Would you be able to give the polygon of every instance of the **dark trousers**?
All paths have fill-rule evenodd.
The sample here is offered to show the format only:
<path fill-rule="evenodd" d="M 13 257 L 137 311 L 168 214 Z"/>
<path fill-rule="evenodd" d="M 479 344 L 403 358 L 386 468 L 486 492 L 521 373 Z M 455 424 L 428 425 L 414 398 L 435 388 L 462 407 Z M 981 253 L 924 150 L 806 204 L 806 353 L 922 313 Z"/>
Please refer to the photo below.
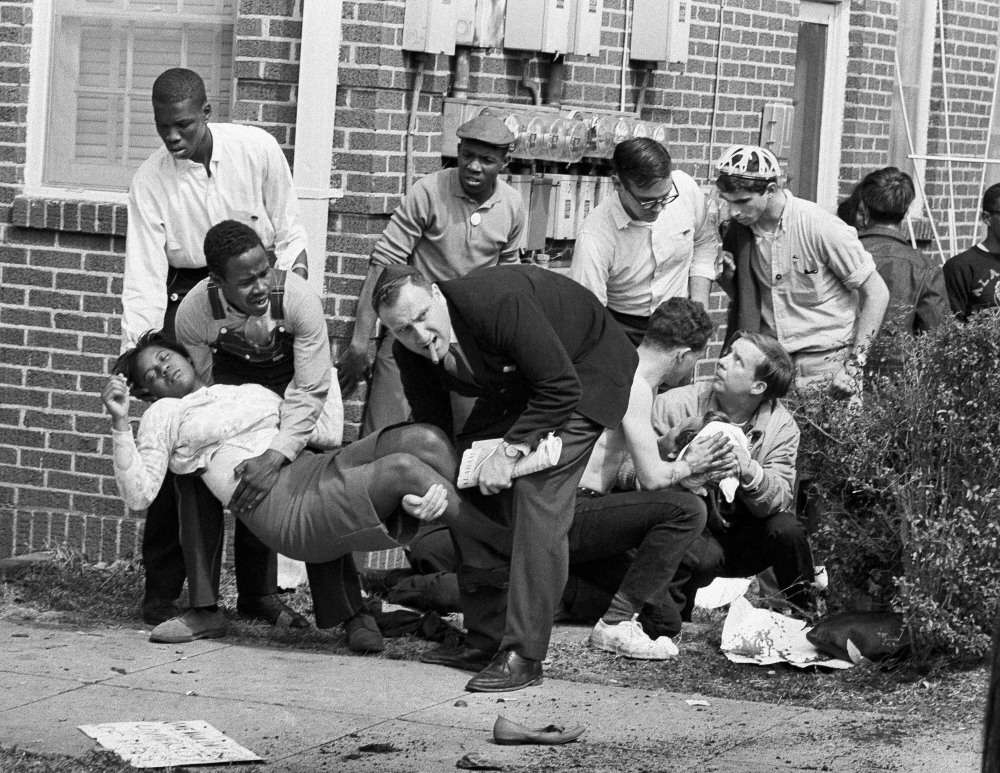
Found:
<path fill-rule="evenodd" d="M 525 657 L 538 660 L 545 658 L 551 633 L 553 615 L 562 594 L 568 575 L 569 533 L 573 518 L 576 491 L 593 447 L 603 430 L 601 426 L 579 414 L 573 414 L 559 434 L 564 444 L 558 467 L 515 479 L 511 488 L 492 496 L 483 496 L 475 489 L 468 495 L 480 509 L 510 529 L 509 545 L 492 545 L 455 532 L 455 538 L 462 564 L 459 571 L 459 584 L 469 645 L 486 650 L 513 649 Z"/>
<path fill-rule="evenodd" d="M 461 611 L 461 603 L 456 574 L 458 567 L 457 556 L 448 526 L 438 521 L 433 521 L 421 525 L 416 536 L 405 549 L 410 564 L 416 574 L 403 578 L 389 589 L 387 599 L 391 603 L 423 610 L 433 610 L 443 614 Z"/>
<path fill-rule="evenodd" d="M 368 394 L 363 416 L 360 437 L 365 437 L 375 431 L 408 421 L 411 411 L 403 390 L 399 370 L 392 353 L 392 345 L 395 339 L 391 333 L 386 333 L 377 343 L 376 354 L 372 367 L 372 376 L 368 386 Z"/>
<path fill-rule="evenodd" d="M 689 548 L 704 530 L 707 516 L 705 502 L 696 495 L 678 487 L 659 490 L 613 493 L 603 496 L 588 496 L 578 493 L 572 526 L 569 535 L 570 573 L 614 595 L 617 591 L 641 605 L 657 597 L 670 583 Z M 630 550 L 636 551 L 630 563 L 624 556 Z"/>
<path fill-rule="evenodd" d="M 147 511 L 142 548 L 146 580 L 145 599 L 177 599 L 187 577 L 190 606 L 209 606 L 218 602 L 224 530 L 223 507 L 197 476 L 177 475 L 168 472 L 160 491 Z M 262 596 L 277 592 L 277 557 L 238 520 L 234 536 L 234 558 L 237 589 L 240 596 Z"/>
<path fill-rule="evenodd" d="M 739 513 L 734 517 L 728 530 L 720 535 L 705 533 L 694 542 L 670 584 L 666 594 L 660 594 L 649 614 L 654 631 L 646 631 L 651 634 L 673 636 L 680 632 L 682 620 L 689 620 L 697 589 L 708 585 L 717 577 L 750 577 L 772 566 L 780 588 L 790 602 L 807 609 L 810 604 L 808 589 L 814 580 L 814 564 L 806 530 L 793 514 L 782 512 L 763 519 L 753 517 L 748 513 Z"/>
<path fill-rule="evenodd" d="M 307 563 L 306 568 L 313 604 L 316 627 L 322 629 L 332 627 L 353 616 L 362 607 L 360 579 L 352 555 L 348 554 L 337 559 L 322 563 Z"/>
<path fill-rule="evenodd" d="M 648 327 L 649 317 L 625 314 L 608 308 L 608 311 L 611 315 L 621 327 L 632 344 L 637 347 L 642 341 Z"/>

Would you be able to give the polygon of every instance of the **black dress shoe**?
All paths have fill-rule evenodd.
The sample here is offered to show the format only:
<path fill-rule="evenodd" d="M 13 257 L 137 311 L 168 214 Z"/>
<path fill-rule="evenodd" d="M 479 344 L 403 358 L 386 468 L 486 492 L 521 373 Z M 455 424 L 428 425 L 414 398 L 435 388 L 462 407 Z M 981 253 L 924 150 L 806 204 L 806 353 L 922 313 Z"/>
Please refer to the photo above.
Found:
<path fill-rule="evenodd" d="M 466 690 L 476 692 L 500 692 L 517 690 L 542 683 L 542 661 L 525 658 L 513 650 L 498 652 L 488 666 L 467 683 Z"/>
<path fill-rule="evenodd" d="M 237 602 L 237 613 L 241 618 L 255 620 L 262 620 L 281 627 L 302 628 L 308 628 L 310 624 L 306 618 L 293 610 L 281 601 L 277 594 L 253 597 L 239 596 Z"/>
<path fill-rule="evenodd" d="M 439 665 L 475 672 L 480 672 L 489 665 L 494 653 L 472 647 L 463 643 L 456 646 L 447 643 L 422 654 L 419 659 L 424 663 Z"/>

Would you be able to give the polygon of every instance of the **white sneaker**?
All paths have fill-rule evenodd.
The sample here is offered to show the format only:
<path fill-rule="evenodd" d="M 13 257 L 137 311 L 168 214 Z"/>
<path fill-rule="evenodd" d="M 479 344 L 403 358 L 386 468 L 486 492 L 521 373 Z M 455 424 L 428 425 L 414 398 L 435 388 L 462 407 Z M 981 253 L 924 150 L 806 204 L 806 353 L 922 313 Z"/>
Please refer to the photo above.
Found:
<path fill-rule="evenodd" d="M 662 636 L 653 641 L 643 630 L 637 619 L 638 615 L 634 615 L 632 620 L 610 625 L 601 620 L 596 625 L 588 641 L 593 647 L 635 659 L 656 660 L 664 660 L 677 656 L 679 651 L 675 644 L 669 637 Z"/>

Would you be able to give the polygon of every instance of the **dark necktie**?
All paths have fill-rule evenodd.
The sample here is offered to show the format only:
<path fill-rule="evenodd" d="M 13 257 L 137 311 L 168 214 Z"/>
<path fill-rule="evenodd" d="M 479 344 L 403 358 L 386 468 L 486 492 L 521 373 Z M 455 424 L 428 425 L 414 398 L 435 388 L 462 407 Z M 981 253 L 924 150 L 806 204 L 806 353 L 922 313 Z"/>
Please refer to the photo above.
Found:
<path fill-rule="evenodd" d="M 450 375 L 459 380 L 469 384 L 476 384 L 475 379 L 470 369 L 466 363 L 463 354 L 456 344 L 452 344 L 444 358 L 442 359 L 441 364 L 445 371 Z"/>

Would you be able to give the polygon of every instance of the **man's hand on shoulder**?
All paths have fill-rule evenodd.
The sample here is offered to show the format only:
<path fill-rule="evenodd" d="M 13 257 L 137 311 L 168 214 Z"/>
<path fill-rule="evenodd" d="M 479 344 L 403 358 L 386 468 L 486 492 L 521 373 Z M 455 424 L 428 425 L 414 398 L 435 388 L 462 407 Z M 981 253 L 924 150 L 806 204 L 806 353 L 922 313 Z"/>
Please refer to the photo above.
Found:
<path fill-rule="evenodd" d="M 352 394 L 360 382 L 369 377 L 372 364 L 372 359 L 367 350 L 363 351 L 352 346 L 335 362 L 342 397 L 345 398 Z"/>
<path fill-rule="evenodd" d="M 229 505 L 229 509 L 235 514 L 252 511 L 275 485 L 280 470 L 289 460 L 281 453 L 273 449 L 269 449 L 260 455 L 246 460 L 234 468 L 234 475 L 240 479 Z"/>

